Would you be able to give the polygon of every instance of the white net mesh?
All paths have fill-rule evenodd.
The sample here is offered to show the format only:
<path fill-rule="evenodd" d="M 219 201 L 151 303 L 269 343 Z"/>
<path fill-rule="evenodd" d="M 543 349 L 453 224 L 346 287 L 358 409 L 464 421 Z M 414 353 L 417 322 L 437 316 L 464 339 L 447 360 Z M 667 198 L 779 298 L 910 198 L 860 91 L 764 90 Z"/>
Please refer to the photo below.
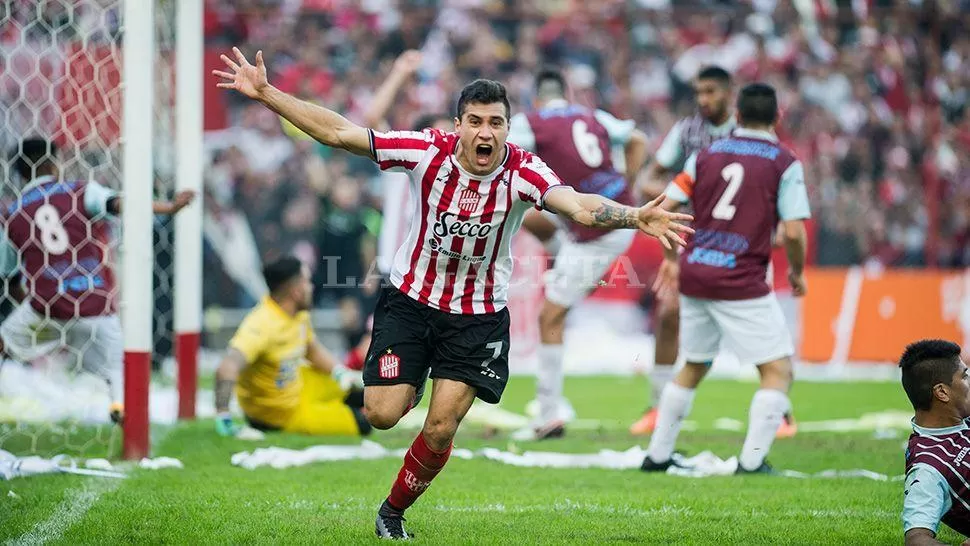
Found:
<path fill-rule="evenodd" d="M 105 307 L 92 311 L 107 289 L 118 303 L 116 258 L 120 235 L 118 218 L 102 211 L 107 200 L 88 184 L 81 190 L 69 184 L 40 185 L 18 174 L 17 163 L 26 160 L 41 171 L 53 159 L 64 181 L 92 181 L 114 191 L 121 190 L 122 32 L 123 0 L 7 0 L 0 4 L 0 145 L 4 149 L 0 209 L 14 266 L 6 268 L 0 309 L 6 353 L 0 367 L 0 448 L 16 453 L 45 454 L 71 452 L 102 456 L 117 454 L 121 430 L 110 423 L 109 408 L 112 402 L 121 402 L 121 323 Z M 169 199 L 174 189 L 174 91 L 175 1 L 163 0 L 156 3 L 155 114 L 156 198 Z M 171 349 L 172 219 L 157 217 L 154 226 L 157 264 L 155 276 L 156 307 L 132 312 L 154 312 L 155 342 L 164 357 Z M 55 142 L 59 150 L 56 158 L 48 151 L 38 158 L 21 142 L 32 137 Z M 103 256 L 107 266 L 98 265 L 96 257 Z"/>

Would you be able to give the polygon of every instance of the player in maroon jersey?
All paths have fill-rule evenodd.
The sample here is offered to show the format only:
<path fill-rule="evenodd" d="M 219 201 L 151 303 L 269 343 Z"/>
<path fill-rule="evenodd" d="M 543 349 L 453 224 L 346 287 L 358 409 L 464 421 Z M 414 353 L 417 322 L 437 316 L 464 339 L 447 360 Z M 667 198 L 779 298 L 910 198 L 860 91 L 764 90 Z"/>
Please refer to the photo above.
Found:
<path fill-rule="evenodd" d="M 718 66 L 706 66 L 698 72 L 693 85 L 698 113 L 679 120 L 667 134 L 642 177 L 641 190 L 648 199 L 663 192 L 672 175 L 681 171 L 688 158 L 716 141 L 729 135 L 738 126 L 731 102 L 732 94 L 732 77 L 726 70 Z M 652 433 L 656 425 L 657 411 L 655 404 L 659 402 L 662 391 L 674 376 L 674 366 L 677 361 L 680 331 L 679 318 L 679 302 L 677 293 L 670 292 L 657 295 L 654 364 L 650 373 L 651 405 L 629 429 L 632 435 L 646 435 Z M 798 428 L 791 413 L 786 415 L 775 436 L 781 438 L 794 436 Z M 781 229 L 777 232 L 780 240 Z"/>
<path fill-rule="evenodd" d="M 508 379 L 509 315 L 506 305 L 511 265 L 510 242 L 526 211 L 533 207 L 548 209 L 589 227 L 636 228 L 671 245 L 683 242 L 679 234 L 693 231 L 677 222 L 690 220 L 691 216 L 673 214 L 660 207 L 662 197 L 640 208 L 625 206 L 598 195 L 577 192 L 561 184 L 557 176 L 537 156 L 506 142 L 510 107 L 505 88 L 496 81 L 477 80 L 463 88 L 456 107 L 455 132 L 433 130 L 382 133 L 355 125 L 339 114 L 287 95 L 268 83 L 262 53 L 257 51 L 255 67 L 234 47 L 235 60 L 222 56 L 228 71 L 217 70 L 213 73 L 224 80 L 218 87 L 236 90 L 272 109 L 321 143 L 373 159 L 383 170 L 398 168 L 408 173 L 413 194 L 414 218 L 405 242 L 406 253 L 399 252 L 390 274 L 393 286 L 383 290 L 375 310 L 372 341 L 364 367 L 366 414 L 374 428 L 391 429 L 415 403 L 429 369 L 433 381 L 430 405 L 424 427 L 410 447 L 390 493 L 378 511 L 374 529 L 380 538 L 409 539 L 403 525 L 403 513 L 426 489 L 448 461 L 456 429 L 476 397 L 488 403 L 498 403 Z"/>
<path fill-rule="evenodd" d="M 625 205 L 633 205 L 634 199 L 630 185 L 646 160 L 646 136 L 636 129 L 633 120 L 621 121 L 604 111 L 592 109 L 566 101 L 566 79 L 556 70 L 546 69 L 536 76 L 536 109 L 529 113 L 517 113 L 510 122 L 509 141 L 537 154 L 570 186 L 578 191 L 599 194 Z M 568 403 L 563 399 L 563 332 L 568 311 L 594 290 L 612 263 L 629 247 L 634 235 L 633 231 L 609 231 L 571 223 L 564 226 L 566 234 L 555 255 L 554 265 L 545 275 L 545 298 L 539 319 L 541 348 L 537 381 L 538 417 L 533 424 L 513 434 L 514 439 L 523 441 L 562 437 L 570 411 Z M 624 147 L 626 173 L 621 173 L 613 166 L 612 151 L 614 146 Z M 529 215 L 544 214 L 532 210 Z"/>
<path fill-rule="evenodd" d="M 663 192 L 672 176 L 680 172 L 689 157 L 719 139 L 728 136 L 737 125 L 732 106 L 732 79 L 730 73 L 718 66 L 707 66 L 699 71 L 693 83 L 697 112 L 693 115 L 679 120 L 665 136 L 658 150 L 641 177 L 641 190 L 648 199 Z M 652 433 L 656 424 L 657 412 L 656 405 L 665 386 L 674 377 L 674 366 L 678 358 L 679 328 L 679 302 L 676 294 L 667 294 L 671 297 L 658 296 L 656 300 L 655 345 L 654 364 L 650 372 L 651 404 L 640 419 L 631 425 L 630 432 L 635 435 L 646 435 Z"/>
<path fill-rule="evenodd" d="M 646 471 L 664 470 L 671 465 L 674 445 L 682 422 L 690 410 L 697 385 L 704 378 L 722 342 L 746 364 L 757 365 L 762 386 L 752 399 L 748 431 L 738 462 L 738 472 L 771 472 L 765 460 L 778 428 L 791 406 L 787 393 L 792 381 L 791 358 L 794 348 L 780 306 L 767 281 L 774 229 L 781 220 L 790 267 L 789 278 L 796 297 L 806 293 L 803 275 L 806 245 L 804 220 L 811 217 L 801 162 L 777 141 L 773 129 L 779 113 L 774 88 L 764 84 L 750 84 L 740 92 L 737 104 L 739 126 L 730 137 L 719 140 L 688 159 L 684 170 L 666 190 L 673 201 L 693 204 L 696 231 L 679 260 L 676 251 L 666 250 L 664 273 L 658 279 L 661 290 L 680 290 L 681 349 L 687 362 L 662 393 L 658 410 L 658 420 L 642 468 Z"/>
<path fill-rule="evenodd" d="M 63 346 L 71 347 L 78 353 L 83 369 L 104 379 L 109 385 L 110 416 L 117 422 L 123 417 L 122 361 L 123 345 L 120 321 L 116 313 L 114 276 L 107 259 L 109 227 L 103 220 L 107 214 L 120 215 L 122 202 L 116 193 L 93 181 L 61 180 L 55 143 L 39 139 L 26 139 L 14 151 L 16 171 L 25 182 L 18 199 L 0 211 L 4 232 L 0 236 L 0 276 L 7 280 L 7 286 L 22 285 L 26 296 L 0 326 L 0 338 L 7 353 L 17 360 L 29 362 Z M 156 214 L 174 214 L 192 202 L 195 193 L 186 190 L 177 194 L 173 203 L 157 202 L 152 206 Z"/>
<path fill-rule="evenodd" d="M 961 347 L 953 342 L 942 340 L 922 340 L 908 345 L 900 360 L 902 386 L 914 408 L 913 430 L 906 449 L 906 473 L 903 508 L 903 527 L 906 546 L 946 544 L 935 539 L 940 522 L 970 538 L 970 465 L 966 460 L 970 451 L 970 374 L 961 357 Z"/>

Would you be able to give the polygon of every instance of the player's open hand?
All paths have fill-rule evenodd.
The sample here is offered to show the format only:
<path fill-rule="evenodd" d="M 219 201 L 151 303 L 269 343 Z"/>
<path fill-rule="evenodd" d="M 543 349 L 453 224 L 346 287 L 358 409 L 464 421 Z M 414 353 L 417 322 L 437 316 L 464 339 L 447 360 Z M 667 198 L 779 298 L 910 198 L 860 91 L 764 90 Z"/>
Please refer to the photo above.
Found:
<path fill-rule="evenodd" d="M 673 244 L 678 244 L 686 247 L 686 242 L 680 234 L 692 234 L 694 230 L 681 222 L 688 222 L 693 220 L 693 216 L 688 214 L 671 212 L 661 206 L 666 199 L 666 194 L 662 194 L 639 209 L 638 214 L 638 226 L 641 231 L 660 240 L 663 245 L 669 249 L 673 248 Z"/>
<path fill-rule="evenodd" d="M 232 437 L 236 435 L 241 428 L 235 423 L 229 413 L 220 413 L 216 419 L 216 430 L 218 435 L 225 437 Z"/>
<path fill-rule="evenodd" d="M 416 50 L 409 50 L 402 53 L 395 61 L 392 70 L 406 75 L 410 75 L 416 73 L 420 66 L 422 61 L 422 55 L 420 51 Z"/>
<path fill-rule="evenodd" d="M 788 279 L 792 289 L 792 294 L 796 297 L 802 297 L 806 295 L 807 291 L 807 285 L 803 274 L 796 274 L 793 272 L 789 272 Z"/>
<path fill-rule="evenodd" d="M 181 210 L 193 202 L 196 196 L 196 192 L 192 190 L 181 190 L 175 194 L 172 205 L 173 209 L 173 213 Z"/>
<path fill-rule="evenodd" d="M 250 63 L 238 48 L 234 46 L 232 50 L 236 58 L 236 62 L 224 54 L 220 57 L 231 72 L 213 70 L 212 73 L 224 80 L 216 85 L 223 89 L 233 89 L 252 99 L 259 99 L 264 90 L 268 87 L 267 73 L 263 59 L 262 51 L 257 51 L 255 58 L 255 66 Z"/>

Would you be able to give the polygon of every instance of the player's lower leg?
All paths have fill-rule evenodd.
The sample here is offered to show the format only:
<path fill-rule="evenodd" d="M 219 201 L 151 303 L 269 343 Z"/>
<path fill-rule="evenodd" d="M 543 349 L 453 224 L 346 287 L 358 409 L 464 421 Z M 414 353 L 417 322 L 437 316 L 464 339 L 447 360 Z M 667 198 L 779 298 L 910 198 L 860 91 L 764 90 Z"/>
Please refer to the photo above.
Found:
<path fill-rule="evenodd" d="M 688 362 L 680 371 L 672 382 L 668 384 L 661 396 L 658 406 L 658 416 L 656 429 L 651 437 L 646 456 L 641 469 L 647 471 L 665 470 L 670 464 L 674 449 L 683 421 L 690 412 L 695 394 L 695 390 L 709 369 L 709 365 L 705 363 L 696 363 Z"/>
<path fill-rule="evenodd" d="M 423 428 L 405 455 L 403 464 L 393 484 L 389 495 L 379 509 L 375 525 L 376 535 L 381 538 L 404 539 L 411 538 L 403 527 L 403 514 L 424 492 L 444 467 L 451 453 L 454 436 L 461 420 L 467 412 L 475 398 L 475 389 L 460 382 L 437 378 L 434 382 L 429 412 Z"/>
<path fill-rule="evenodd" d="M 654 366 L 650 373 L 651 404 L 640 419 L 631 425 L 630 433 L 636 435 L 645 435 L 651 433 L 655 428 L 658 414 L 657 407 L 662 394 L 666 386 L 674 377 L 674 366 L 678 357 L 679 341 L 679 306 L 672 302 L 661 302 L 656 330 Z"/>
<path fill-rule="evenodd" d="M 787 394 L 791 384 L 791 363 L 787 357 L 760 365 L 758 369 L 761 376 L 761 388 L 754 394 L 749 411 L 749 426 L 739 460 L 739 472 L 756 472 L 766 464 L 765 460 L 785 415 L 791 411 L 791 404 Z"/>
<path fill-rule="evenodd" d="M 563 396 L 564 375 L 563 366 L 563 332 L 568 308 L 546 300 L 541 311 L 539 320 L 541 345 L 539 353 L 540 358 L 537 376 L 537 398 L 540 407 L 536 424 L 516 432 L 512 438 L 522 441 L 539 440 L 560 437 L 564 434 L 564 421 L 560 413 Z"/>

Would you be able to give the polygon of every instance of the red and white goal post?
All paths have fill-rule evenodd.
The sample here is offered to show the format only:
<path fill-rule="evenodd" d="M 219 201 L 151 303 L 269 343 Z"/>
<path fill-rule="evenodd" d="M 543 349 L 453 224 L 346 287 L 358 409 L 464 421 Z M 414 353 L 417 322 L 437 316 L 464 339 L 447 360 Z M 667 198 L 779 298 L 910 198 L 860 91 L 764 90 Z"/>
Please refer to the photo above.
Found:
<path fill-rule="evenodd" d="M 22 139 L 39 137 L 57 143 L 61 176 L 66 180 L 92 180 L 122 193 L 121 246 L 113 236 L 105 249 L 117 279 L 124 341 L 124 361 L 111 366 L 123 365 L 125 418 L 121 428 L 123 453 L 127 459 L 149 455 L 149 399 L 153 338 L 173 339 L 165 325 L 173 318 L 178 394 L 178 419 L 194 418 L 201 316 L 203 125 L 203 0 L 18 0 L 0 11 L 0 148 L 0 203 L 5 208 L 19 200 L 26 181 L 14 173 L 14 159 L 5 157 Z M 19 454 L 114 454 L 119 430 L 108 421 L 108 397 L 102 377 L 72 371 L 86 351 L 82 343 L 64 343 L 71 321 L 44 321 L 34 333 L 36 343 L 61 338 L 60 349 L 25 363 L 0 355 L 0 448 Z M 154 233 L 168 232 L 174 221 L 174 283 L 166 271 L 158 284 L 174 305 L 174 317 L 156 304 L 152 288 L 164 270 L 156 270 L 156 255 L 173 253 L 165 238 L 154 248 Z M 198 199 L 173 218 L 156 221 L 151 207 L 156 189 L 164 199 L 182 189 L 195 190 Z M 4 314 L 14 307 L 16 287 L 0 278 L 0 300 Z M 106 219 L 112 228 L 119 227 L 117 219 Z"/>
<path fill-rule="evenodd" d="M 153 63 L 155 56 L 155 11 L 153 2 L 124 0 L 125 39 L 123 45 L 124 112 L 122 133 L 124 143 L 123 212 L 122 304 L 124 339 L 125 412 L 123 450 L 124 458 L 140 458 L 150 454 L 149 389 L 151 372 L 153 288 L 152 209 L 154 172 L 153 111 L 155 104 L 153 90 L 157 77 Z M 197 200 L 175 217 L 175 248 L 174 317 L 179 419 L 195 418 L 195 407 L 202 307 L 202 226 L 203 124 L 202 120 L 203 84 L 203 0 L 178 0 L 176 15 L 175 96 L 176 190 L 195 190 Z"/>

